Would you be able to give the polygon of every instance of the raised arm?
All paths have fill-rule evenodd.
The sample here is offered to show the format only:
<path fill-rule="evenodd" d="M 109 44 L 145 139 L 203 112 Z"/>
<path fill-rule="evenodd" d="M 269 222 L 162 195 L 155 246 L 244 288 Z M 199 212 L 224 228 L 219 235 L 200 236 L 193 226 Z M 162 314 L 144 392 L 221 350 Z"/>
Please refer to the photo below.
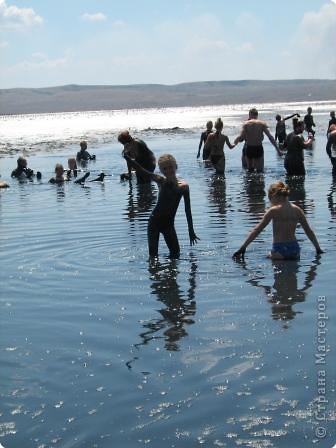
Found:
<path fill-rule="evenodd" d="M 238 251 L 237 251 L 233 254 L 233 258 L 237 258 L 241 257 L 244 258 L 245 252 L 247 247 L 261 232 L 269 223 L 272 219 L 273 217 L 273 213 L 272 209 L 269 209 L 264 215 L 260 222 L 258 223 L 250 233 Z"/>
<path fill-rule="evenodd" d="M 295 113 L 289 116 L 284 117 L 283 120 L 285 121 L 289 119 L 294 118 L 295 116 L 299 117 L 301 116 L 297 113 Z"/>
<path fill-rule="evenodd" d="M 320 247 L 315 234 L 311 228 L 302 210 L 300 208 L 298 211 L 299 216 L 298 220 L 307 236 L 310 240 L 314 246 L 316 250 L 316 253 L 319 254 L 323 253 L 323 251 Z"/>
<path fill-rule="evenodd" d="M 194 231 L 192 215 L 191 211 L 190 196 L 189 186 L 186 184 L 183 188 L 183 193 L 185 208 L 185 212 L 187 220 L 190 241 L 190 245 L 196 244 L 198 239 L 199 240 Z"/>

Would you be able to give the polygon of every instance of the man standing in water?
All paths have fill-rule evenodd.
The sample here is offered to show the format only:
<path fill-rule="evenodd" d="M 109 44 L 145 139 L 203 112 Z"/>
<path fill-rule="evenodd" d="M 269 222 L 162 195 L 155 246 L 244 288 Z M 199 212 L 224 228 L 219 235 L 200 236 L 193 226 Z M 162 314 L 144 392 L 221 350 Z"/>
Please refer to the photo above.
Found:
<path fill-rule="evenodd" d="M 262 143 L 264 138 L 264 134 L 266 134 L 271 143 L 275 148 L 278 154 L 282 156 L 282 154 L 278 147 L 274 138 L 271 134 L 265 122 L 258 119 L 258 113 L 257 109 L 253 108 L 249 110 L 249 118 L 243 125 L 240 135 L 235 139 L 234 143 L 235 145 L 239 142 L 245 141 L 245 157 L 248 171 L 253 171 L 262 172 L 264 164 L 264 151 Z"/>

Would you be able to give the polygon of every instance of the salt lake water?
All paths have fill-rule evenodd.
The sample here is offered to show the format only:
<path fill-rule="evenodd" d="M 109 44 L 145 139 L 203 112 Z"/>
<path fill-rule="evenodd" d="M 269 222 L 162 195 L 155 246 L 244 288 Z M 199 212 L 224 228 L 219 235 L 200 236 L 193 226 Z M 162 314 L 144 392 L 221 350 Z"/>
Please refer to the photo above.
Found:
<path fill-rule="evenodd" d="M 286 179 L 282 160 L 265 140 L 265 173 L 261 175 L 246 174 L 241 168 L 241 145 L 226 152 L 226 176 L 217 176 L 212 168 L 196 159 L 200 133 L 208 119 L 224 118 L 224 131 L 232 141 L 237 135 L 250 105 L 32 115 L 0 117 L 0 172 L 11 188 L 0 191 L 0 288 L 0 442 L 5 448 L 182 447 L 226 447 L 329 448 L 335 445 L 335 322 L 336 182 L 332 180 L 330 162 L 325 152 L 326 130 L 330 110 L 336 109 L 336 102 L 311 103 L 317 128 L 315 146 L 305 152 L 306 179 Z M 148 217 L 158 197 L 155 184 L 145 186 L 119 181 L 125 165 L 116 136 L 119 130 L 130 127 L 132 134 L 144 139 L 157 156 L 165 152 L 174 154 L 178 162 L 178 175 L 189 182 L 195 231 L 201 241 L 191 248 L 182 203 L 175 220 L 182 253 L 180 260 L 169 260 L 167 247 L 161 241 L 158 262 L 148 263 L 146 233 Z M 291 200 L 303 208 L 325 252 L 319 258 L 300 227 L 297 233 L 302 252 L 300 261 L 273 262 L 266 258 L 272 239 L 271 225 L 248 248 L 244 262 L 234 262 L 231 256 L 268 207 L 267 187 L 278 178 L 290 182 Z M 59 186 L 47 184 L 57 162 L 64 163 L 77 152 L 80 139 L 86 139 L 97 158 L 86 167 L 92 173 L 84 186 L 68 183 Z M 274 133 L 274 114 L 304 113 L 309 103 L 256 105 Z M 27 156 L 30 168 L 42 171 L 42 180 L 19 182 L 9 177 L 19 154 Z M 102 171 L 108 175 L 103 183 L 88 182 Z"/>

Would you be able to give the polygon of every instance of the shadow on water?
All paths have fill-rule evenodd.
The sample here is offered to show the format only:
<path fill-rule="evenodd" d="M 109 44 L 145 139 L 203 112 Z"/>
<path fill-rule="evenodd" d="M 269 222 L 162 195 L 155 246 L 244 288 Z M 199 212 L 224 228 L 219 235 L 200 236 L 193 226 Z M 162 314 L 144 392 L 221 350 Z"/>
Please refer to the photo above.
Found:
<path fill-rule="evenodd" d="M 301 268 L 302 266 L 299 260 L 288 261 L 280 260 L 269 260 L 272 264 L 274 280 L 273 285 L 264 285 L 261 283 L 266 277 L 258 278 L 252 270 L 247 265 L 245 261 L 237 261 L 245 271 L 248 278 L 247 283 L 262 289 L 266 296 L 268 301 L 271 305 L 271 314 L 273 319 L 285 321 L 292 320 L 299 313 L 292 308 L 297 303 L 305 301 L 306 295 L 317 276 L 317 269 L 320 264 L 320 256 L 316 256 L 307 271 L 303 273 Z M 303 285 L 300 289 L 298 286 L 298 275 L 304 275 Z"/>
<path fill-rule="evenodd" d="M 178 278 L 181 273 L 179 270 L 180 261 L 176 260 L 169 260 L 164 263 L 157 260 L 149 262 L 148 272 L 151 284 L 151 292 L 163 306 L 158 310 L 160 317 L 143 323 L 143 330 L 139 335 L 142 341 L 133 345 L 138 349 L 156 339 L 164 339 L 164 346 L 167 351 L 180 351 L 179 341 L 188 334 L 186 327 L 194 323 L 193 317 L 196 312 L 196 303 L 195 299 L 197 264 L 196 259 L 190 257 L 190 264 L 187 289 L 184 291 L 178 282 Z M 133 362 L 139 358 L 135 356 L 134 358 L 126 363 L 127 367 L 131 369 Z"/>

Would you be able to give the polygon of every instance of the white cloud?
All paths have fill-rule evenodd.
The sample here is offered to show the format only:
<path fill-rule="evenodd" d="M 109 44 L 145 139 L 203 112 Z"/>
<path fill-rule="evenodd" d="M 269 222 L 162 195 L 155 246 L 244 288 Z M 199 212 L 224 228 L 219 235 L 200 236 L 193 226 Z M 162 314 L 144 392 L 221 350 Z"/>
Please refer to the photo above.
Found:
<path fill-rule="evenodd" d="M 294 53 L 298 72 L 303 74 L 307 77 L 336 77 L 336 55 L 334 43 L 336 40 L 336 7 L 330 3 L 323 5 L 317 12 L 308 12 L 304 15 L 299 27 L 294 43 L 295 49 Z"/>
<path fill-rule="evenodd" d="M 43 24 L 43 18 L 35 13 L 35 11 L 31 8 L 20 8 L 14 5 L 8 6 L 5 0 L 0 0 L 0 29 L 13 29 L 15 30 L 28 28 L 33 26 Z"/>
<path fill-rule="evenodd" d="M 99 12 L 91 14 L 89 13 L 85 13 L 81 15 L 81 18 L 86 21 L 93 22 L 99 22 L 104 21 L 108 18 L 103 13 Z"/>

